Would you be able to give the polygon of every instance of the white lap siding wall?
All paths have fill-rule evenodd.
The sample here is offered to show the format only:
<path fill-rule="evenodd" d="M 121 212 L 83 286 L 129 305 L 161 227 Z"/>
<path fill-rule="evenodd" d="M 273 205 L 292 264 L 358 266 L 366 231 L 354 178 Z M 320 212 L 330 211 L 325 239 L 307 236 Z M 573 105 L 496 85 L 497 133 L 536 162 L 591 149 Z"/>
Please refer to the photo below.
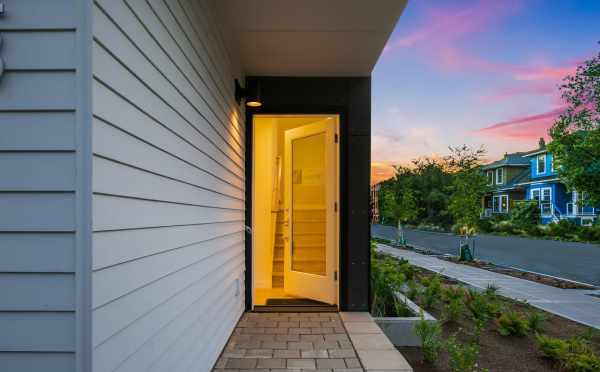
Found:
<path fill-rule="evenodd" d="M 199 0 L 96 0 L 93 11 L 93 272 L 92 276 L 93 372 L 124 371 L 208 371 L 216 360 L 244 309 L 244 173 L 245 144 L 244 113 L 234 100 L 233 80 L 240 77 L 235 61 L 225 48 L 209 1 Z"/>

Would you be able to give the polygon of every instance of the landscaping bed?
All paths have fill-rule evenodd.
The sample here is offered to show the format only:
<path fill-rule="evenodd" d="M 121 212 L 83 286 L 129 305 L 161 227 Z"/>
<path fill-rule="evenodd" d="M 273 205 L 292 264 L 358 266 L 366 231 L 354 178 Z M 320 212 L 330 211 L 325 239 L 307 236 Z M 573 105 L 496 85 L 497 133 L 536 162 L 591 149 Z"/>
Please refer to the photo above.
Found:
<path fill-rule="evenodd" d="M 496 289 L 491 287 L 482 292 L 477 292 L 431 272 L 413 266 L 402 260 L 396 260 L 401 271 L 399 280 L 405 280 L 401 290 L 440 322 L 423 326 L 418 333 L 424 341 L 423 347 L 398 347 L 416 372 L 430 371 L 434 372 L 513 371 L 570 371 L 577 372 L 600 371 L 600 331 L 536 309 L 526 304 L 504 298 L 496 294 Z M 376 252 L 374 260 L 389 262 L 394 259 Z M 430 361 L 424 362 L 426 356 Z"/>

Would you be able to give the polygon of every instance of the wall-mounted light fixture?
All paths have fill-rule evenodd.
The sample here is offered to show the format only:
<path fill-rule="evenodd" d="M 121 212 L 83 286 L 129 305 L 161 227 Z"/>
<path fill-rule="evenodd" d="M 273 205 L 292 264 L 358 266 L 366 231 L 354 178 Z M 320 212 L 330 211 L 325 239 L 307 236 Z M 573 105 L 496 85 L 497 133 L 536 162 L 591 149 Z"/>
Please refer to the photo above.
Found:
<path fill-rule="evenodd" d="M 260 96 L 260 88 L 259 83 L 255 81 L 254 83 L 250 84 L 249 82 L 246 88 L 242 87 L 237 79 L 235 79 L 235 97 L 238 104 L 241 104 L 242 99 L 245 99 L 246 106 L 256 108 L 262 106 L 262 102 Z"/>

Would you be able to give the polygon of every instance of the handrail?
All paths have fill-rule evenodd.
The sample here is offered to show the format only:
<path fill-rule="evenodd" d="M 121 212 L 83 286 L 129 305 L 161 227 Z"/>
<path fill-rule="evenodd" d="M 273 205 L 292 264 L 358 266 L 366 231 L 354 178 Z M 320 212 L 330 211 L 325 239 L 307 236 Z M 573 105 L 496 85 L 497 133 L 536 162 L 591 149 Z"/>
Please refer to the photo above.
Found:
<path fill-rule="evenodd" d="M 281 200 L 281 192 L 282 170 L 282 161 L 281 156 L 277 156 L 276 161 L 276 172 L 273 178 L 272 199 L 272 212 L 278 212 L 280 208 Z"/>
<path fill-rule="evenodd" d="M 271 248 L 272 246 L 271 255 L 271 277 L 273 272 L 273 260 L 275 253 L 276 240 L 277 228 L 277 219 L 281 204 L 282 198 L 281 192 L 282 176 L 282 160 L 281 156 L 277 156 L 275 163 L 275 173 L 273 177 L 272 194 L 271 219 Z"/>

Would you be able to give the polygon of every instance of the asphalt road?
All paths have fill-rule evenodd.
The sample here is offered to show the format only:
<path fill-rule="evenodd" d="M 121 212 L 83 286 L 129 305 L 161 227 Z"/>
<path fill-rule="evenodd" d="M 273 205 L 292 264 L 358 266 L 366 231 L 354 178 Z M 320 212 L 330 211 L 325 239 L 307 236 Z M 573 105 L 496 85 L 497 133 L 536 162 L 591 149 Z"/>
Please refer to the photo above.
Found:
<path fill-rule="evenodd" d="M 600 286 L 600 245 L 525 238 L 488 235 L 480 235 L 475 238 L 475 256 L 479 259 L 501 265 L 514 267 L 592 284 Z M 407 243 L 441 253 L 457 254 L 459 242 L 461 238 L 453 234 L 428 232 L 419 230 L 405 229 Z M 371 225 L 372 237 L 394 240 L 396 239 L 396 228 L 391 226 L 377 225 Z"/>

